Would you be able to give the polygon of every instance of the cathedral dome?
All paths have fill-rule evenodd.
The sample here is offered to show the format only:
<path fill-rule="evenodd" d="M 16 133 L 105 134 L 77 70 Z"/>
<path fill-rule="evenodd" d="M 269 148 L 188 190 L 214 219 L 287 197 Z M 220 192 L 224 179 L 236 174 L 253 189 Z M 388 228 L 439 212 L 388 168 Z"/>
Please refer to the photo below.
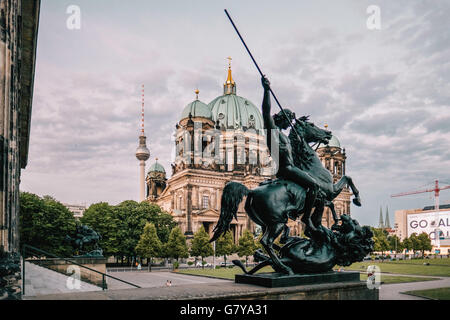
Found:
<path fill-rule="evenodd" d="M 191 114 L 193 118 L 200 117 L 210 119 L 212 118 L 212 115 L 209 106 L 197 99 L 187 105 L 184 109 L 181 116 L 181 119 L 189 118 L 189 114 Z"/>
<path fill-rule="evenodd" d="M 234 94 L 226 94 L 216 98 L 209 103 L 212 115 L 212 120 L 215 122 L 219 121 L 219 124 L 227 129 L 240 129 L 245 128 L 249 129 L 251 128 L 259 130 L 264 128 L 262 116 L 258 108 L 250 101 Z"/>
<path fill-rule="evenodd" d="M 223 95 L 216 98 L 208 104 L 212 114 L 212 120 L 227 129 L 254 129 L 259 130 L 264 128 L 262 116 L 258 108 L 251 102 L 245 98 L 236 95 L 236 82 L 233 80 L 231 68 L 231 58 L 229 57 L 230 64 L 228 68 L 228 73 L 226 81 L 224 84 L 224 91 Z"/>

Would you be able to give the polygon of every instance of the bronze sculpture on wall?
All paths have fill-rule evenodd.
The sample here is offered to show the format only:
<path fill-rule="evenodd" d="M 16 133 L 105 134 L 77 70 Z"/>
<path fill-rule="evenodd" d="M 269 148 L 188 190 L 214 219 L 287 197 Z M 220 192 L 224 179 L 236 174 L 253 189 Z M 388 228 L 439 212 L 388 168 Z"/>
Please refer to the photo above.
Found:
<path fill-rule="evenodd" d="M 74 237 L 67 235 L 65 240 L 70 243 L 79 254 L 79 255 L 75 257 L 103 257 L 103 250 L 99 246 L 99 242 L 101 239 L 101 235 L 90 227 L 86 225 L 76 224 L 76 233 Z"/>

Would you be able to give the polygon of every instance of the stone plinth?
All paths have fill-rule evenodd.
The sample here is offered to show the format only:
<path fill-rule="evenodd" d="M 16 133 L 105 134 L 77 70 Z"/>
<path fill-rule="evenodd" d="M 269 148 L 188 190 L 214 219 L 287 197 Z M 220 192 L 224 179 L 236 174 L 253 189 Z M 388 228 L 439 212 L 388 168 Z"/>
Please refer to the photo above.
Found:
<path fill-rule="evenodd" d="M 333 283 L 342 282 L 340 283 L 349 282 L 360 282 L 360 272 L 342 272 L 330 271 L 330 272 L 314 274 L 301 274 L 289 275 L 271 272 L 272 273 L 259 273 L 251 275 L 245 274 L 239 274 L 235 276 L 235 282 L 238 283 L 256 285 L 271 288 L 303 285 Z"/>
<path fill-rule="evenodd" d="M 379 289 L 369 289 L 365 282 L 353 282 L 316 284 L 287 287 L 269 288 L 246 284 L 239 284 L 232 281 L 227 282 L 199 284 L 179 285 L 170 287 L 146 288 L 136 288 L 93 292 L 73 293 L 35 297 L 32 299 L 55 300 L 379 300 Z"/>

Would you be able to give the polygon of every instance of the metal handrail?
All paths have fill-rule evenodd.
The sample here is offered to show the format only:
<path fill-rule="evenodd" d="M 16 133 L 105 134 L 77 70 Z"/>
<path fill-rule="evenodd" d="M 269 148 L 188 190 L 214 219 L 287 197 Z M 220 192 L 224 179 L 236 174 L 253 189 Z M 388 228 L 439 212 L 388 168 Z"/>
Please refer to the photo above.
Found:
<path fill-rule="evenodd" d="M 22 248 L 23 263 L 22 266 L 23 277 L 22 284 L 23 282 L 22 290 L 22 294 L 25 295 L 25 265 L 27 248 L 31 249 L 31 251 L 35 251 L 49 257 L 58 259 L 63 260 L 70 263 L 89 270 L 102 275 L 102 291 L 107 289 L 105 278 L 106 277 L 119 281 L 137 288 L 142 288 L 137 285 L 121 279 L 111 276 L 107 274 L 91 268 L 85 266 L 69 259 L 60 257 L 45 251 L 32 246 L 25 243 Z"/>

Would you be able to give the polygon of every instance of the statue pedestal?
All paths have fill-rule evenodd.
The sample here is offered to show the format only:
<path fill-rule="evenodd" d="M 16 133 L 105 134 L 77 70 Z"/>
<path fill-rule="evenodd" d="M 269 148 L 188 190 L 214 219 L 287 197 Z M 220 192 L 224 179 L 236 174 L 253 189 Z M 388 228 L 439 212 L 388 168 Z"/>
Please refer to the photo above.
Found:
<path fill-rule="evenodd" d="M 360 272 L 343 272 L 329 271 L 331 272 L 312 274 L 301 274 L 289 275 L 278 273 L 257 273 L 252 275 L 242 274 L 235 275 L 235 283 L 249 284 L 271 288 L 284 287 L 303 285 L 334 283 L 360 282 Z"/>

